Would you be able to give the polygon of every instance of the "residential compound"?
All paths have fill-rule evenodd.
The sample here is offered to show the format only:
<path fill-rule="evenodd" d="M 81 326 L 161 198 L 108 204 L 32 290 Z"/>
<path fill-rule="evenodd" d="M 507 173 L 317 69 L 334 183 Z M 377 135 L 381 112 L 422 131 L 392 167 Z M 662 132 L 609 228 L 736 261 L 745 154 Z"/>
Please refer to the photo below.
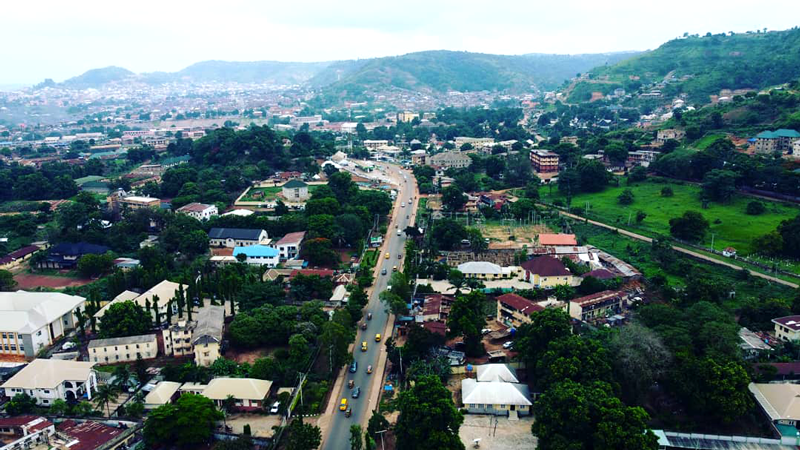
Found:
<path fill-rule="evenodd" d="M 32 358 L 42 349 L 48 347 L 76 326 L 77 321 L 76 312 L 85 308 L 85 299 L 82 297 L 52 292 L 33 292 L 17 291 L 17 292 L 0 292 L 0 355 L 5 355 L 28 359 Z"/>
<path fill-rule="evenodd" d="M 793 315 L 773 319 L 775 336 L 779 339 L 786 341 L 800 341 L 800 315 Z"/>
<path fill-rule="evenodd" d="M 11 450 L 35 448 L 41 445 L 44 449 L 49 443 L 51 438 L 55 433 L 55 427 L 53 423 L 43 417 L 28 415 L 4 418 L 0 418 L 0 450 Z"/>
<path fill-rule="evenodd" d="M 97 381 L 95 371 L 93 370 L 94 362 L 67 361 L 55 359 L 35 359 L 1 386 L 5 391 L 7 397 L 12 397 L 17 394 L 26 394 L 34 398 L 39 405 L 51 405 L 54 400 L 61 399 L 71 403 L 85 399 L 91 401 L 93 392 L 97 390 Z"/>
<path fill-rule="evenodd" d="M 218 206 L 198 203 L 190 203 L 177 209 L 176 212 L 185 214 L 198 220 L 207 220 L 218 215 Z"/>
<path fill-rule="evenodd" d="M 541 288 L 553 288 L 559 285 L 571 285 L 574 278 L 561 261 L 550 256 L 539 256 L 523 262 L 521 266 L 524 271 L 524 279 L 533 284 L 534 287 Z"/>
<path fill-rule="evenodd" d="M 133 301 L 144 309 L 152 314 L 153 308 L 157 309 L 160 317 L 165 317 L 167 314 L 167 309 L 172 299 L 179 295 L 180 290 L 186 290 L 186 286 L 166 280 L 164 280 L 141 294 L 129 291 L 125 291 L 119 295 L 106 305 L 101 308 L 95 315 L 96 318 L 102 321 L 102 317 L 110 306 L 117 303 L 127 301 Z M 172 315 L 176 315 L 178 312 L 177 302 L 171 302 Z"/>
<path fill-rule="evenodd" d="M 796 142 L 800 141 L 800 133 L 795 130 L 787 129 L 779 129 L 775 131 L 765 131 L 760 133 L 756 136 L 755 149 L 756 153 L 772 153 L 776 152 L 787 153 L 792 153 Z"/>
<path fill-rule="evenodd" d="M 452 151 L 450 152 L 444 152 L 428 157 L 426 160 L 427 165 L 435 167 L 440 167 L 444 169 L 454 168 L 459 169 L 469 167 L 473 160 L 466 154 L 459 152 Z"/>
<path fill-rule="evenodd" d="M 303 202 L 309 198 L 309 192 L 308 185 L 303 181 L 296 179 L 292 179 L 281 186 L 282 194 L 285 199 L 290 202 Z"/>
<path fill-rule="evenodd" d="M 135 361 L 139 358 L 144 359 L 151 359 L 157 357 L 158 349 L 157 339 L 155 334 L 142 335 L 104 339 L 95 339 L 89 342 L 88 348 L 89 360 L 96 363 L 105 364 L 110 364 Z"/>
<path fill-rule="evenodd" d="M 238 247 L 243 247 L 255 245 L 267 245 L 270 243 L 267 232 L 262 229 L 217 228 L 211 228 L 209 231 L 209 245 L 213 247 L 227 247 L 231 248 Z"/>
<path fill-rule="evenodd" d="M 569 313 L 571 317 L 584 321 L 587 321 L 603 317 L 608 317 L 622 312 L 624 300 L 627 298 L 622 292 L 607 290 L 604 291 L 570 300 L 569 305 Z"/>
<path fill-rule="evenodd" d="M 656 142 L 660 145 L 664 144 L 667 140 L 674 140 L 678 141 L 682 140 L 685 136 L 685 131 L 677 129 L 665 129 L 657 131 Z"/>
<path fill-rule="evenodd" d="M 559 173 L 559 155 L 549 150 L 543 150 L 535 149 L 530 152 L 529 158 L 533 169 L 537 174 Z"/>
<path fill-rule="evenodd" d="M 197 315 L 197 320 L 180 320 L 162 331 L 164 350 L 167 356 L 180 357 L 194 355 L 195 363 L 202 366 L 207 366 L 220 357 L 224 320 L 224 307 L 211 305 L 200 309 Z"/>
<path fill-rule="evenodd" d="M 278 249 L 280 258 L 282 260 L 294 259 L 299 255 L 300 247 L 305 237 L 305 231 L 301 231 L 287 234 L 277 242 L 274 246 Z"/>

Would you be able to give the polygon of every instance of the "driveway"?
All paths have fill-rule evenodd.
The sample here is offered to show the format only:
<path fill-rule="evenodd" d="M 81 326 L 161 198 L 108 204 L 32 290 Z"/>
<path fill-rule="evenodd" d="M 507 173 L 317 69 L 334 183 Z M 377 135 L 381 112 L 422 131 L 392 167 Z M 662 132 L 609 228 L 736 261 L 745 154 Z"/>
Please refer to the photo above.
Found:
<path fill-rule="evenodd" d="M 272 436 L 274 432 L 272 428 L 274 426 L 280 425 L 280 415 L 276 414 L 265 415 L 257 414 L 237 413 L 229 415 L 226 419 L 228 426 L 232 427 L 232 432 L 236 434 L 242 434 L 245 425 L 249 424 L 251 428 L 251 432 L 254 437 L 262 437 L 266 438 Z M 219 421 L 217 425 L 223 425 L 224 421 Z"/>
<path fill-rule="evenodd" d="M 535 420 L 530 416 L 520 417 L 519 421 L 511 421 L 507 418 L 486 415 L 466 414 L 464 422 L 460 428 L 459 433 L 462 441 L 467 449 L 472 449 L 474 439 L 480 439 L 479 448 L 483 450 L 505 450 L 536 449 L 538 440 L 531 434 L 531 426 Z"/>

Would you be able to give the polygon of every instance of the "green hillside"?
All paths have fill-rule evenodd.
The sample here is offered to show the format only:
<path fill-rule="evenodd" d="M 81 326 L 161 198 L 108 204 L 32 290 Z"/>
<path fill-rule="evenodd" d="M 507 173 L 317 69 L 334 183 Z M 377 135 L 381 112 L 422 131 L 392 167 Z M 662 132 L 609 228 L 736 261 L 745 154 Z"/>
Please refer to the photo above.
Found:
<path fill-rule="evenodd" d="M 119 81 L 134 75 L 134 73 L 124 68 L 113 66 L 102 68 L 92 69 L 78 76 L 69 79 L 63 82 L 62 85 L 69 88 L 80 89 L 97 87 L 110 82 Z"/>
<path fill-rule="evenodd" d="M 607 76 L 614 81 L 630 81 L 631 77 L 639 77 L 642 83 L 660 82 L 672 72 L 673 77 L 662 90 L 668 95 L 686 92 L 692 100 L 706 102 L 709 95 L 718 94 L 721 89 L 761 88 L 791 81 L 800 75 L 800 29 L 794 28 L 789 30 L 763 33 L 750 33 L 695 36 L 672 40 L 654 50 L 611 66 L 595 69 L 592 73 L 596 78 Z"/>

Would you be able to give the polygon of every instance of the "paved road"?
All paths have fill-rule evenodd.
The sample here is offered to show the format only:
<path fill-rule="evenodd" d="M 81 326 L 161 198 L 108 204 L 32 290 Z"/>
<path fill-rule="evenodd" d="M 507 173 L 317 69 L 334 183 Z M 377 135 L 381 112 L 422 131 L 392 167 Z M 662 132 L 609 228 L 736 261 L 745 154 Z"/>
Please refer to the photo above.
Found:
<path fill-rule="evenodd" d="M 346 372 L 346 380 L 354 379 L 355 386 L 361 387 L 362 391 L 359 399 L 353 399 L 346 382 L 340 383 L 343 387 L 333 395 L 331 401 L 338 405 L 343 397 L 348 399 L 348 405 L 352 407 L 352 416 L 348 419 L 339 409 L 335 408 L 322 446 L 323 450 L 350 450 L 350 426 L 354 424 L 365 424 L 371 414 L 368 407 L 369 399 L 378 393 L 370 392 L 374 377 L 382 375 L 377 369 L 380 352 L 385 349 L 384 343 L 387 337 L 383 335 L 389 316 L 378 297 L 386 288 L 394 266 L 402 269 L 403 259 L 398 259 L 398 255 L 404 258 L 405 234 L 397 235 L 397 224 L 402 232 L 412 221 L 415 202 L 408 202 L 415 193 L 415 181 L 410 172 L 400 170 L 397 166 L 384 165 L 388 175 L 399 183 L 399 192 L 395 207 L 393 218 L 389 225 L 385 243 L 377 264 L 378 272 L 365 313 L 370 312 L 374 315 L 368 322 L 367 330 L 359 330 L 354 349 L 354 359 L 358 365 L 356 373 Z M 365 352 L 361 351 L 361 341 L 366 341 L 369 349 Z M 366 371 L 368 365 L 372 365 L 375 370 L 370 376 Z M 376 333 L 381 333 L 382 343 L 375 342 Z M 387 275 L 379 274 L 382 268 L 386 269 Z M 389 259 L 384 258 L 388 251 Z M 381 389 L 379 384 L 374 389 Z M 402 178 L 405 174 L 407 181 Z"/>
<path fill-rule="evenodd" d="M 747 270 L 751 275 L 794 288 L 798 288 L 798 284 L 786 281 L 782 279 L 758 272 L 747 269 L 740 266 L 717 259 L 701 253 L 677 246 L 672 246 L 673 250 L 677 251 L 708 262 L 728 267 L 737 270 Z M 615 230 L 621 234 L 635 239 L 647 242 L 652 242 L 651 238 L 603 223 L 588 219 L 588 223 L 611 230 Z M 583 221 L 587 220 L 580 216 L 562 211 L 558 210 L 561 215 Z"/>

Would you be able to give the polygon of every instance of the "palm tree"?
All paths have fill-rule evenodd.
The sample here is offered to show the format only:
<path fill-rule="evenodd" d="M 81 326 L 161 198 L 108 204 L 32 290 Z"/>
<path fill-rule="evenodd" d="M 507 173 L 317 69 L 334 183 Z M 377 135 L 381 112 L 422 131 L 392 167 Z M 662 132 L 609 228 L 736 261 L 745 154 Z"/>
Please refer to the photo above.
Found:
<path fill-rule="evenodd" d="M 103 408 L 104 405 L 107 410 L 109 419 L 110 417 L 110 403 L 116 401 L 118 397 L 119 392 L 116 386 L 105 384 L 99 386 L 96 391 L 94 401 L 98 407 Z"/>
<path fill-rule="evenodd" d="M 121 390 L 127 389 L 131 383 L 132 379 L 132 374 L 128 365 L 121 365 L 116 367 L 113 373 L 114 379 L 114 386 Z"/>

